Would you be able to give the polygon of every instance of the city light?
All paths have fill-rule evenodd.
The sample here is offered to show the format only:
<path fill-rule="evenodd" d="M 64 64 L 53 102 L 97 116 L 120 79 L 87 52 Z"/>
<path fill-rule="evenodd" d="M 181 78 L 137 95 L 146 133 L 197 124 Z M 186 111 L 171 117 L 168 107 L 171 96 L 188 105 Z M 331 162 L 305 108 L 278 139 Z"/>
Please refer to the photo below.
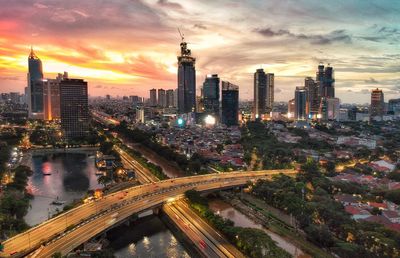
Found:
<path fill-rule="evenodd" d="M 184 120 L 183 118 L 178 118 L 177 122 L 178 126 L 183 126 L 185 121 Z"/>
<path fill-rule="evenodd" d="M 215 117 L 211 116 L 212 115 L 207 115 L 204 120 L 206 125 L 215 125 L 216 121 Z"/>

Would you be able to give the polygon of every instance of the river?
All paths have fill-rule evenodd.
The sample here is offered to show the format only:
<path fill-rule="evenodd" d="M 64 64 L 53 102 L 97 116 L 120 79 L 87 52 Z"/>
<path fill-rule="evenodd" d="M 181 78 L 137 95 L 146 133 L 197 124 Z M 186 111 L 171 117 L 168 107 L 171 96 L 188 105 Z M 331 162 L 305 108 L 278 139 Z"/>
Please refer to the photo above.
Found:
<path fill-rule="evenodd" d="M 260 229 L 267 233 L 277 244 L 280 247 L 288 252 L 295 257 L 299 257 L 305 254 L 298 248 L 282 237 L 270 231 L 265 228 L 260 224 L 254 222 L 242 213 L 237 210 L 229 204 L 219 199 L 212 198 L 209 202 L 209 206 L 212 211 L 218 214 L 224 218 L 230 219 L 234 222 L 235 226 L 243 227 L 247 227 Z"/>
<path fill-rule="evenodd" d="M 169 257 L 177 258 L 179 257 L 190 258 L 189 254 L 184 249 L 171 232 L 157 216 L 150 216 L 141 219 L 129 226 L 124 226 L 114 229 L 107 233 L 107 237 L 111 242 L 110 247 L 114 250 L 114 254 L 116 258 L 139 257 L 158 257 L 156 258 Z"/>
<path fill-rule="evenodd" d="M 57 212 L 57 209 L 62 211 L 63 205 L 57 206 L 51 204 L 57 197 L 66 204 L 70 203 L 77 199 L 84 197 L 88 190 L 102 187 L 97 182 L 97 178 L 95 174 L 96 170 L 94 163 L 94 152 L 72 153 L 44 154 L 34 154 L 27 152 L 22 162 L 33 170 L 33 174 L 29 179 L 27 188 L 34 196 L 30 203 L 31 207 L 25 217 L 25 221 L 32 226 L 41 223 Z M 44 175 L 43 172 L 48 173 L 52 175 Z"/>

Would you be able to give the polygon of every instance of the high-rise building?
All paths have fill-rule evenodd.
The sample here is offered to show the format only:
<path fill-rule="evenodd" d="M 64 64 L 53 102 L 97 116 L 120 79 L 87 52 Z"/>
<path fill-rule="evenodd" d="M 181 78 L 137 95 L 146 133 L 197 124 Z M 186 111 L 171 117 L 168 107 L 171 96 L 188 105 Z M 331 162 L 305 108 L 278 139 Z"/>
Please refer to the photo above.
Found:
<path fill-rule="evenodd" d="M 222 81 L 222 112 L 221 117 L 222 123 L 228 126 L 238 125 L 239 99 L 239 87 L 226 81 Z"/>
<path fill-rule="evenodd" d="M 319 110 L 319 103 L 320 101 L 318 89 L 318 84 L 310 77 L 306 77 L 304 86 L 306 90 L 307 94 L 307 105 L 306 112 L 309 118 L 313 119 L 317 118 L 317 117 Z"/>
<path fill-rule="evenodd" d="M 256 119 L 261 118 L 266 112 L 266 95 L 267 97 L 266 90 L 267 87 L 266 82 L 266 77 L 265 73 L 263 69 L 257 69 L 255 73 L 254 74 L 254 102 L 253 100 L 254 115 Z"/>
<path fill-rule="evenodd" d="M 382 91 L 382 90 L 378 89 L 372 90 L 371 95 L 370 115 L 371 120 L 372 119 L 375 117 L 382 117 L 384 114 L 384 95 Z"/>
<path fill-rule="evenodd" d="M 267 73 L 266 76 L 266 110 L 267 112 L 271 112 L 273 110 L 274 96 L 274 74 L 272 73 Z"/>
<path fill-rule="evenodd" d="M 10 92 L 10 100 L 12 103 L 19 104 L 20 102 L 20 94 L 17 92 Z"/>
<path fill-rule="evenodd" d="M 108 100 L 112 99 L 111 98 L 111 97 L 108 93 L 106 96 L 107 101 Z"/>
<path fill-rule="evenodd" d="M 295 109 L 296 111 L 295 99 L 292 99 L 288 101 L 288 107 L 287 118 L 290 119 L 294 119 L 295 117 Z"/>
<path fill-rule="evenodd" d="M 155 107 L 153 106 L 157 106 L 157 90 L 153 88 L 153 89 L 150 90 L 150 94 L 149 105 Z"/>
<path fill-rule="evenodd" d="M 172 89 L 170 89 L 166 91 L 166 106 L 169 108 L 175 107 L 174 94 L 174 90 Z"/>
<path fill-rule="evenodd" d="M 43 113 L 44 109 L 43 100 L 43 73 L 42 64 L 41 60 L 37 57 L 31 48 L 30 54 L 28 58 L 28 65 L 29 69 L 28 78 L 28 87 L 29 99 L 28 97 L 29 116 L 30 118 L 39 119 L 43 119 Z"/>
<path fill-rule="evenodd" d="M 211 75 L 207 75 L 203 84 L 202 94 L 203 100 L 204 112 L 211 114 L 218 115 L 219 117 L 219 109 L 220 101 L 219 103 L 220 95 L 220 79 L 217 74 L 213 74 Z"/>
<path fill-rule="evenodd" d="M 396 115 L 400 114 L 400 99 L 390 99 L 388 102 L 388 113 L 395 115 Z"/>
<path fill-rule="evenodd" d="M 196 112 L 196 81 L 195 58 L 191 54 L 191 50 L 187 48 L 187 43 L 183 40 L 180 45 L 181 55 L 177 57 L 178 59 L 178 113 L 182 114 L 183 113 Z"/>
<path fill-rule="evenodd" d="M 330 120 L 334 120 L 338 121 L 339 120 L 340 106 L 340 100 L 337 98 L 327 98 L 327 119 Z"/>
<path fill-rule="evenodd" d="M 316 80 L 319 90 L 319 96 L 322 97 L 333 98 L 335 97 L 335 93 L 334 82 L 335 82 L 333 69 L 329 64 L 326 68 L 321 62 L 318 67 L 318 70 L 316 76 Z"/>
<path fill-rule="evenodd" d="M 64 132 L 64 136 L 69 139 L 86 136 L 89 131 L 89 120 L 88 97 L 88 91 L 87 82 L 81 79 L 67 79 L 67 78 L 60 81 L 60 104 L 61 122 L 61 126 Z"/>
<path fill-rule="evenodd" d="M 174 107 L 177 108 L 178 108 L 178 89 L 176 89 L 178 88 L 174 89 Z"/>
<path fill-rule="evenodd" d="M 335 98 L 335 92 L 334 83 L 335 81 L 334 76 L 334 72 L 332 67 L 328 64 L 329 65 L 325 68 L 324 77 L 324 96 L 330 98 Z"/>
<path fill-rule="evenodd" d="M 164 89 L 158 89 L 158 106 L 162 107 L 166 107 L 166 93 Z"/>
<path fill-rule="evenodd" d="M 139 123 L 145 123 L 145 110 L 143 106 L 138 106 L 136 109 L 136 122 Z"/>
<path fill-rule="evenodd" d="M 318 117 L 320 120 L 324 120 L 324 121 L 328 120 L 328 98 L 326 97 L 322 97 L 320 100 L 320 105 Z"/>
<path fill-rule="evenodd" d="M 46 79 L 43 83 L 44 105 L 44 119 L 47 120 L 59 119 L 60 117 L 60 102 L 59 81 L 56 79 Z"/>
<path fill-rule="evenodd" d="M 136 95 L 132 95 L 130 96 L 129 97 L 129 101 L 134 105 L 132 106 L 137 106 L 140 102 L 141 104 L 141 99 Z"/>
<path fill-rule="evenodd" d="M 296 87 L 295 96 L 295 119 L 298 120 L 305 120 L 307 119 L 306 108 L 307 96 L 306 91 L 304 87 Z"/>

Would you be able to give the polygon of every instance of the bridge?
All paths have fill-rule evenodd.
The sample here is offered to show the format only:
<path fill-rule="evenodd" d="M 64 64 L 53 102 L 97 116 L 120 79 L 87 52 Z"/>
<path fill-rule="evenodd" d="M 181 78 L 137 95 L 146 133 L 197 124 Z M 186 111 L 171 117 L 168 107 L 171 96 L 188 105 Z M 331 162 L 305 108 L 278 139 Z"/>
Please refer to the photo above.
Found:
<path fill-rule="evenodd" d="M 157 207 L 172 201 L 177 197 L 183 195 L 185 191 L 192 189 L 199 191 L 213 191 L 247 184 L 248 181 L 266 178 L 282 173 L 289 175 L 295 175 L 297 171 L 291 170 L 265 170 L 267 171 L 235 172 L 201 175 L 171 179 L 140 185 L 105 196 L 102 198 L 89 203 L 84 204 L 61 214 L 5 241 L 4 248 L 3 256 L 22 257 L 28 254 L 32 257 L 49 257 L 56 252 L 60 252 L 64 255 L 68 253 L 83 243 L 100 234 L 109 228 L 123 221 L 132 215 Z"/>

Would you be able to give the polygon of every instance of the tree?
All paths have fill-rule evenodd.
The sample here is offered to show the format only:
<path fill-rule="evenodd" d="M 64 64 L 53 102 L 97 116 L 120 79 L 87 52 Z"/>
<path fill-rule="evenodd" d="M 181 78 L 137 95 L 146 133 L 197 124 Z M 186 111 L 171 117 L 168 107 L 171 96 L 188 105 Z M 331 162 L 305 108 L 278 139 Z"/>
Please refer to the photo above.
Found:
<path fill-rule="evenodd" d="M 100 146 L 100 150 L 103 154 L 108 155 L 112 152 L 113 147 L 113 143 L 112 142 L 104 141 L 106 142 L 102 142 Z"/>

